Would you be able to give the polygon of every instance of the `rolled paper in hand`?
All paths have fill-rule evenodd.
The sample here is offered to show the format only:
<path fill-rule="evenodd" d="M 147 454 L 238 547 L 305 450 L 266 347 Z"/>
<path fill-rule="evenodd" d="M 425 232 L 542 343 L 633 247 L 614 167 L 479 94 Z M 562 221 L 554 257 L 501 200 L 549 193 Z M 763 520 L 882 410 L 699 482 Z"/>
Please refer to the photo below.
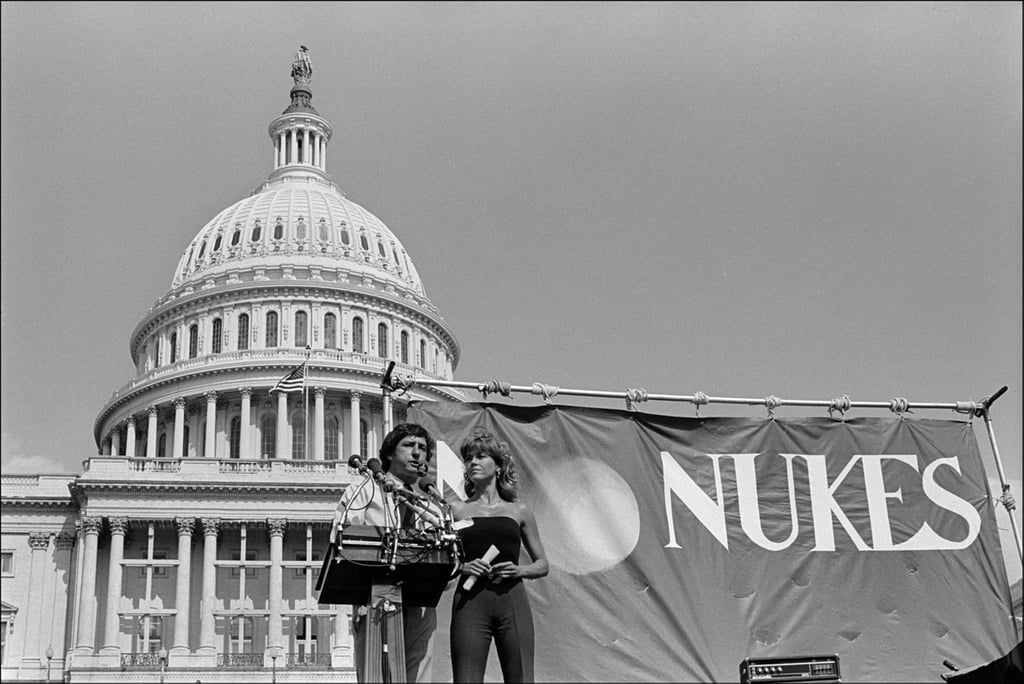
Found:
<path fill-rule="evenodd" d="M 499 550 L 492 544 L 485 553 L 482 558 L 485 562 L 489 563 L 495 559 L 499 554 Z M 479 576 L 472 575 L 467 578 L 462 588 L 466 591 L 471 590 Z"/>

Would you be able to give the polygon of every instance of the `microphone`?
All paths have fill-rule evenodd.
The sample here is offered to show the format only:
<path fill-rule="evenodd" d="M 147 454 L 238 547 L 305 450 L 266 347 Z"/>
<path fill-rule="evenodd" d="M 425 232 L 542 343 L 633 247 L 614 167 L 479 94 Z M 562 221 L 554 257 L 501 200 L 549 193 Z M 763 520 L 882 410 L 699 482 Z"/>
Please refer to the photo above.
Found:
<path fill-rule="evenodd" d="M 418 482 L 418 486 L 432 498 L 436 501 L 442 503 L 446 503 L 438 489 L 434 478 L 423 476 Z"/>
<path fill-rule="evenodd" d="M 429 470 L 429 466 L 424 462 L 417 464 L 417 470 L 420 477 L 423 477 L 427 475 Z"/>
<path fill-rule="evenodd" d="M 383 473 L 380 459 L 373 457 L 366 462 L 366 467 L 370 472 L 372 478 L 376 481 L 387 491 L 392 491 L 394 487 L 392 483 L 386 480 Z"/>
<path fill-rule="evenodd" d="M 348 467 L 355 469 L 360 472 L 362 472 L 366 469 L 362 461 L 361 457 L 357 454 L 353 454 L 350 458 L 348 462 Z"/>
<path fill-rule="evenodd" d="M 489 563 L 495 559 L 499 554 L 499 550 L 492 544 L 485 553 L 482 558 L 485 562 Z M 462 588 L 466 591 L 471 590 L 479 577 L 475 575 L 470 575 L 464 583 Z"/>

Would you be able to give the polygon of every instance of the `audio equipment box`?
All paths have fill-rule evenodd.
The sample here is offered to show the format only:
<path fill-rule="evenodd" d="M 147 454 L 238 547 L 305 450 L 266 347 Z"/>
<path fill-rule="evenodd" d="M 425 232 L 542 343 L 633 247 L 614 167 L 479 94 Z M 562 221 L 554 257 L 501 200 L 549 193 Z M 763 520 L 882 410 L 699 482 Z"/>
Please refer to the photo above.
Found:
<path fill-rule="evenodd" d="M 764 682 L 840 682 L 839 655 L 826 655 L 824 656 L 805 656 L 762 658 L 748 658 L 740 663 L 740 680 L 742 684 L 750 684 Z"/>

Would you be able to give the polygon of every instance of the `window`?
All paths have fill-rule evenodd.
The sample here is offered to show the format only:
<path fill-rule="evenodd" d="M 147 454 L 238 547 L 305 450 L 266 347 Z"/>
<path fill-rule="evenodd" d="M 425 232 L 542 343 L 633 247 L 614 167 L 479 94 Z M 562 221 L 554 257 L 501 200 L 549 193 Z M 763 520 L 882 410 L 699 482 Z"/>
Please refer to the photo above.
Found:
<path fill-rule="evenodd" d="M 389 358 L 388 347 L 388 327 L 383 323 L 379 323 L 377 330 L 377 355 L 382 358 Z"/>
<path fill-rule="evenodd" d="M 212 331 L 212 338 L 211 351 L 215 354 L 221 353 L 222 349 L 222 319 L 218 318 L 213 320 Z"/>
<path fill-rule="evenodd" d="M 337 347 L 337 320 L 335 315 L 331 313 L 327 313 L 324 318 L 324 346 L 328 349 L 333 349 Z"/>
<path fill-rule="evenodd" d="M 341 241 L 344 246 L 349 246 L 351 241 L 349 233 L 346 227 L 342 227 L 340 230 L 340 237 Z"/>
<path fill-rule="evenodd" d="M 197 356 L 198 348 L 198 326 L 194 324 L 189 327 L 189 358 L 194 358 Z"/>
<path fill-rule="evenodd" d="M 238 324 L 237 347 L 240 350 L 244 350 L 248 349 L 249 325 L 249 318 L 248 314 L 241 314 L 238 318 Z"/>
<path fill-rule="evenodd" d="M 320 569 L 320 562 L 322 559 L 320 553 L 314 551 L 309 561 L 313 566 L 313 580 L 316 581 L 319 575 Z M 295 578 L 305 578 L 308 567 L 298 567 L 294 568 Z M 296 561 L 303 562 L 307 561 L 304 551 L 296 551 L 294 557 Z"/>
<path fill-rule="evenodd" d="M 258 219 L 256 221 L 250 237 L 250 242 L 254 243 L 259 241 L 261 237 L 261 225 Z"/>
<path fill-rule="evenodd" d="M 279 217 L 274 227 L 273 237 L 275 240 L 279 240 L 283 239 L 284 223 Z"/>
<path fill-rule="evenodd" d="M 303 311 L 299 311 L 295 313 L 294 321 L 295 327 L 295 347 L 303 347 L 307 346 L 308 315 Z"/>
<path fill-rule="evenodd" d="M 141 615 L 137 617 L 136 643 L 134 645 L 135 652 L 140 653 L 147 653 L 154 654 L 159 652 L 163 645 L 163 617 L 150 615 Z"/>
<path fill-rule="evenodd" d="M 357 316 L 352 319 L 352 348 L 353 352 L 360 353 L 364 352 L 363 341 L 363 319 Z"/>
<path fill-rule="evenodd" d="M 161 364 L 161 356 L 160 358 L 161 351 L 161 345 L 160 338 L 156 337 L 154 341 L 154 353 L 155 365 L 158 366 Z"/>
<path fill-rule="evenodd" d="M 319 223 L 317 228 L 319 241 L 324 242 L 328 242 L 328 229 L 325 220 L 321 219 Z"/>
<path fill-rule="evenodd" d="M 232 235 L 230 243 L 231 246 L 234 247 L 238 245 L 240 241 L 241 229 L 240 227 L 236 227 Z"/>
<path fill-rule="evenodd" d="M 296 238 L 299 240 L 306 240 L 306 225 L 303 219 L 299 217 L 296 227 Z"/>
<path fill-rule="evenodd" d="M 365 234 L 360 234 L 360 244 L 363 250 L 364 251 L 369 252 L 370 250 L 369 243 L 367 238 Z"/>
<path fill-rule="evenodd" d="M 258 567 L 245 567 L 246 578 L 253 578 L 257 577 L 258 571 Z M 247 561 L 256 561 L 256 552 L 253 550 L 246 550 L 245 559 Z M 233 550 L 231 556 L 231 560 L 236 561 L 240 561 L 241 557 L 241 550 Z M 239 577 L 242 565 L 231 568 L 231 577 Z"/>
<path fill-rule="evenodd" d="M 222 242 L 222 235 L 218 234 L 215 240 L 214 245 L 212 250 L 214 253 L 219 252 Z"/>
<path fill-rule="evenodd" d="M 338 419 L 332 415 L 326 421 L 324 440 L 325 453 L 324 455 L 326 460 L 338 460 L 339 454 L 339 432 Z"/>
<path fill-rule="evenodd" d="M 240 459 L 240 432 L 241 424 L 240 417 L 236 416 L 230 421 L 229 446 L 229 458 L 234 459 Z"/>
<path fill-rule="evenodd" d="M 294 638 L 295 642 L 295 651 L 299 658 L 309 655 L 313 655 L 317 653 L 317 641 L 319 621 L 317 617 L 308 615 L 304 616 L 299 615 L 294 617 L 295 634 Z"/>
<path fill-rule="evenodd" d="M 166 432 L 159 436 L 158 445 L 158 451 L 157 456 L 160 458 L 165 458 L 166 456 L 167 435 Z"/>
<path fill-rule="evenodd" d="M 403 330 L 400 335 L 400 359 L 403 364 L 409 364 L 409 336 L 407 332 Z"/>
<path fill-rule="evenodd" d="M 4 619 L 0 621 L 0 666 L 5 665 L 6 646 L 8 633 L 10 626 L 10 620 Z"/>
<path fill-rule="evenodd" d="M 360 420 L 360 455 L 365 458 L 368 452 L 368 441 L 369 433 L 368 426 L 365 420 Z"/>
<path fill-rule="evenodd" d="M 196 260 L 197 263 L 202 261 L 205 251 L 207 243 L 205 239 L 201 244 Z"/>
<path fill-rule="evenodd" d="M 190 427 L 187 425 L 183 425 L 183 436 L 182 453 L 173 455 L 176 457 L 188 457 L 189 453 L 190 439 Z"/>
<path fill-rule="evenodd" d="M 304 418 L 304 414 L 300 412 L 292 415 L 292 451 L 291 458 L 297 460 L 304 460 L 306 457 L 306 428 Z"/>
<path fill-rule="evenodd" d="M 274 311 L 269 311 L 266 315 L 266 327 L 265 346 L 268 348 L 276 347 L 278 344 L 278 314 Z"/>
<path fill-rule="evenodd" d="M 5 551 L 0 552 L 0 575 L 6 577 L 14 575 L 14 567 L 13 563 L 14 559 L 14 552 L 5 550 Z"/>
<path fill-rule="evenodd" d="M 175 363 L 177 359 L 177 333 L 175 332 L 171 334 L 170 343 L 170 363 Z"/>
<path fill-rule="evenodd" d="M 153 566 L 143 566 L 139 568 L 139 577 L 145 580 L 148 567 L 152 567 L 152 577 L 166 577 L 168 574 L 168 567 L 152 565 Z M 168 556 L 168 553 L 166 549 L 154 549 L 151 557 L 147 557 L 148 560 L 166 560 Z"/>
<path fill-rule="evenodd" d="M 252 654 L 253 650 L 254 618 L 245 616 L 234 616 L 230 618 L 228 653 Z"/>
<path fill-rule="evenodd" d="M 422 338 L 419 342 L 419 365 L 425 369 L 426 365 L 426 342 Z"/>
<path fill-rule="evenodd" d="M 382 243 L 378 241 L 377 243 L 378 251 L 379 255 L 382 260 L 386 261 L 387 257 L 385 248 Z"/>
<path fill-rule="evenodd" d="M 264 458 L 276 458 L 276 419 L 272 416 L 265 416 L 261 423 L 261 453 Z"/>

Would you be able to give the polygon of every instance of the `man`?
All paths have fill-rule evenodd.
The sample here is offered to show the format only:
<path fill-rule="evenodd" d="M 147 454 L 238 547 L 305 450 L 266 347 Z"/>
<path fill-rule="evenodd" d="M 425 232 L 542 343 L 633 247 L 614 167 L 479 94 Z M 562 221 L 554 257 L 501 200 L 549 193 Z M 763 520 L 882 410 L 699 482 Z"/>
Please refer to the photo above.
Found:
<path fill-rule="evenodd" d="M 387 489 L 409 489 L 417 482 L 433 455 L 435 443 L 425 428 L 417 424 L 403 423 L 396 426 L 384 439 L 380 449 L 381 468 L 385 485 L 375 481 L 351 484 L 343 493 L 334 517 L 333 530 L 337 533 L 342 523 L 387 526 L 398 526 L 406 512 L 406 507 Z M 432 682 L 433 643 L 436 626 L 436 609 L 432 607 L 403 606 L 406 682 Z M 367 628 L 367 606 L 353 607 L 354 654 L 358 681 L 365 682 L 365 648 Z M 438 516 L 419 514 L 404 522 L 422 528 L 430 526 Z"/>

